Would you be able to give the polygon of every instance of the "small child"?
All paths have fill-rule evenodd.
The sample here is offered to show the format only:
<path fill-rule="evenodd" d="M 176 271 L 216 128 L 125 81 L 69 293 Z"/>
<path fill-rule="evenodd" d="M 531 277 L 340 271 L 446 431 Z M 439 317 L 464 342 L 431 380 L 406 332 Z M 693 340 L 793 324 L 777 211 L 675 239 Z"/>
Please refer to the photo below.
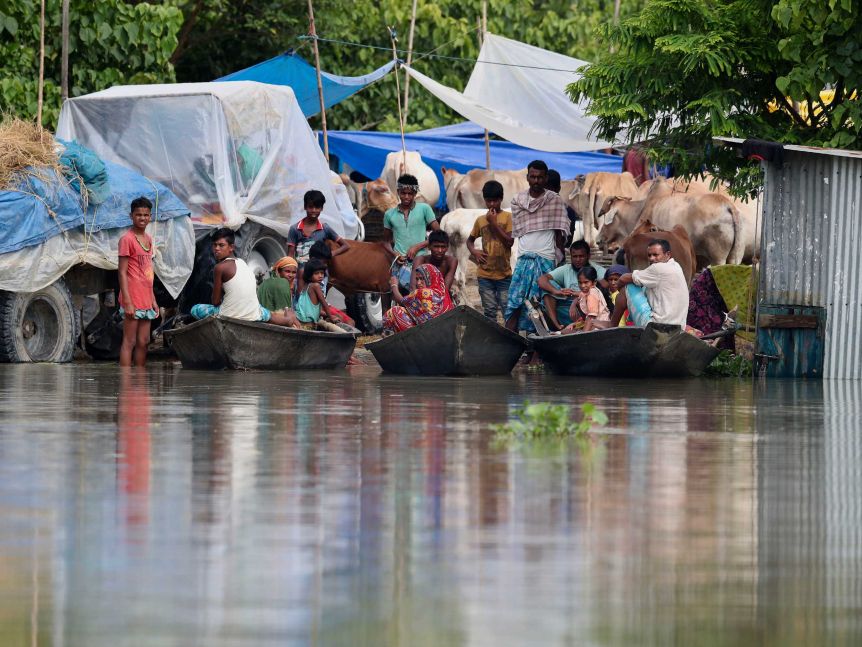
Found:
<path fill-rule="evenodd" d="M 319 218 L 325 203 L 325 197 L 320 190 L 310 190 L 304 194 L 304 209 L 307 215 L 295 225 L 291 226 L 288 232 L 287 243 L 288 255 L 297 258 L 300 268 L 308 261 L 310 248 L 315 242 L 331 240 L 340 245 L 333 255 L 341 254 L 349 249 L 345 241 L 328 225 L 320 222 Z"/>
<path fill-rule="evenodd" d="M 578 277 L 580 292 L 570 310 L 570 315 L 574 323 L 565 327 L 563 333 L 574 332 L 579 329 L 584 332 L 610 327 L 610 313 L 604 296 L 596 285 L 598 278 L 597 271 L 591 266 L 587 265 L 579 270 Z"/>
<path fill-rule="evenodd" d="M 123 316 L 123 339 L 120 351 L 120 366 L 126 367 L 134 365 L 139 366 L 145 365 L 152 321 L 158 317 L 158 307 L 153 290 L 154 275 L 152 261 L 154 251 L 153 240 L 145 231 L 151 219 L 152 204 L 146 197 L 139 197 L 132 201 L 130 211 L 132 228 L 120 238 L 118 249 L 118 273 L 121 303 L 120 311 Z"/>
<path fill-rule="evenodd" d="M 330 264 L 333 258 L 334 254 L 324 242 L 315 242 L 309 250 L 309 259 L 317 259 L 323 262 L 325 269 L 325 274 L 321 285 L 324 295 L 328 294 L 329 270 Z M 344 323 L 351 327 L 355 327 L 355 321 L 344 312 L 329 304 L 330 312 L 338 317 Z"/>
<path fill-rule="evenodd" d="M 305 285 L 298 297 L 295 309 L 297 318 L 304 323 L 315 323 L 322 318 L 339 324 L 340 319 L 330 311 L 330 307 L 326 301 L 321 285 L 325 275 L 326 269 L 322 261 L 310 258 L 303 268 L 303 278 Z"/>
<path fill-rule="evenodd" d="M 502 316 L 505 311 L 512 274 L 510 257 L 514 239 L 512 235 L 512 216 L 510 212 L 501 210 L 504 191 L 501 182 L 493 180 L 485 183 L 482 192 L 488 211 L 477 219 L 467 240 L 467 250 L 478 265 L 477 272 L 478 284 L 484 315 L 492 320 L 496 320 L 498 308 Z M 476 250 L 474 243 L 480 236 L 482 240 L 482 250 Z"/>

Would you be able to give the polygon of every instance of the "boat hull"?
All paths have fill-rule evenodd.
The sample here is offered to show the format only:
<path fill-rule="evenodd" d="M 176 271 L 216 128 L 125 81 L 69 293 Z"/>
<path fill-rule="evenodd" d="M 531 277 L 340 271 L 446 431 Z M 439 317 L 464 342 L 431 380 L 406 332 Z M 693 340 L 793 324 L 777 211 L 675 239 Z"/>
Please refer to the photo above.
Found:
<path fill-rule="evenodd" d="M 578 334 L 553 336 L 533 339 L 533 346 L 547 366 L 555 373 L 567 375 L 601 377 L 691 377 L 700 375 L 719 352 L 716 348 L 673 326 L 650 324 L 646 328 L 632 327 L 619 327 Z"/>
<path fill-rule="evenodd" d="M 478 312 L 466 306 L 459 306 L 453 310 L 422 324 L 366 345 L 385 372 L 408 375 L 426 375 L 469 376 L 504 375 L 510 372 L 528 345 L 527 340 L 488 319 Z"/>
<path fill-rule="evenodd" d="M 279 370 L 304 369 L 330 369 L 346 366 L 355 346 L 354 334 L 291 329 L 261 322 L 252 322 L 217 316 L 213 316 L 165 333 L 185 369 L 256 369 Z"/>

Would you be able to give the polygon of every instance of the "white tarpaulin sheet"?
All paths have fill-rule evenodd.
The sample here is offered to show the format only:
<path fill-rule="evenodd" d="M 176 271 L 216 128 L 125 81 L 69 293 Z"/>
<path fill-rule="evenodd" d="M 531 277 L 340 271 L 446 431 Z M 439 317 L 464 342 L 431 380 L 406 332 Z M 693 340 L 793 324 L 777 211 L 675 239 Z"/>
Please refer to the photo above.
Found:
<path fill-rule="evenodd" d="M 58 124 L 57 137 L 77 141 L 96 152 L 100 157 L 122 164 L 168 187 L 190 209 L 194 223 L 238 228 L 248 219 L 268 225 L 286 236 L 289 226 L 304 217 L 303 194 L 312 188 L 322 191 L 327 199 L 321 218 L 343 236 L 351 239 L 359 227 L 355 213 L 336 197 L 332 176 L 317 141 L 290 88 L 247 81 L 161 85 L 121 86 L 65 101 Z"/>
<path fill-rule="evenodd" d="M 116 270 L 118 266 L 117 250 L 120 238 L 128 229 L 110 229 L 86 232 L 84 227 L 78 227 L 61 233 L 36 246 L 28 247 L 2 255 L 3 268 L 0 272 L 0 290 L 15 292 L 33 292 L 52 284 L 77 264 L 82 263 L 107 270 Z M 150 223 L 147 230 L 156 243 L 153 263 L 155 272 L 170 294 L 176 298 L 184 286 L 193 269 L 195 242 L 193 226 L 188 216 Z"/>
<path fill-rule="evenodd" d="M 581 77 L 575 71 L 588 63 L 580 60 L 492 34 L 487 32 L 479 57 L 463 93 L 443 85 L 407 66 L 405 70 L 420 84 L 454 110 L 504 139 L 525 147 L 552 152 L 580 152 L 610 147 L 610 143 L 587 137 L 595 119 L 585 115 L 585 106 L 571 102 L 566 92 L 566 86 Z"/>

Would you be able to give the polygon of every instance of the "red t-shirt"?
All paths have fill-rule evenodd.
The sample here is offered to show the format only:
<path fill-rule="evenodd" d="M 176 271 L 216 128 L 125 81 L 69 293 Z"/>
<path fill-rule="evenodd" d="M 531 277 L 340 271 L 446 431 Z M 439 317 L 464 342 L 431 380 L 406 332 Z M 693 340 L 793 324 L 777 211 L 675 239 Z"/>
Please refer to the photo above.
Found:
<path fill-rule="evenodd" d="M 129 257 L 127 276 L 128 291 L 135 310 L 145 310 L 154 308 L 152 287 L 153 288 L 154 275 L 152 263 L 154 248 L 152 239 L 149 235 L 145 235 L 149 251 L 145 250 L 135 235 L 131 229 L 120 238 L 118 249 L 118 257 Z"/>

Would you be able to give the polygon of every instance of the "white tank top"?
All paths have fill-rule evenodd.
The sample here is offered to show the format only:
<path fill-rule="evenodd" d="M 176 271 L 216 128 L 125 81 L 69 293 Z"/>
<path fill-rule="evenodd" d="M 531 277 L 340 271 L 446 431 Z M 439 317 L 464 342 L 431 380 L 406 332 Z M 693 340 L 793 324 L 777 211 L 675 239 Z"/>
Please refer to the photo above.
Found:
<path fill-rule="evenodd" d="M 229 280 L 223 283 L 224 295 L 219 310 L 219 314 L 229 317 L 243 320 L 256 321 L 260 319 L 260 307 L 256 292 L 257 286 L 255 277 L 252 271 L 243 260 L 230 257 L 224 261 L 235 261 L 236 269 L 235 275 Z"/>

